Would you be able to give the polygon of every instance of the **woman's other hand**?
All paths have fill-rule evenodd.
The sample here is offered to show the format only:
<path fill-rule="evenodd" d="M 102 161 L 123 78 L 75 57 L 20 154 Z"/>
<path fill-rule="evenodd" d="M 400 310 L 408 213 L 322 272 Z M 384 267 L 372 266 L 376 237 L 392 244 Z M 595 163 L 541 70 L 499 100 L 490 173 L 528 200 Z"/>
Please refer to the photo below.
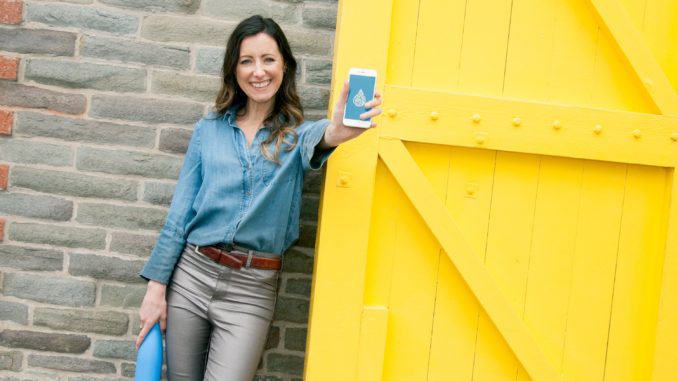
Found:
<path fill-rule="evenodd" d="M 342 143 L 355 138 L 364 132 L 369 128 L 364 128 L 347 126 L 343 124 L 343 115 L 346 107 L 349 90 L 349 85 L 347 80 L 344 84 L 338 100 L 335 105 L 332 119 L 326 130 L 322 141 L 320 145 L 321 148 L 329 148 L 337 146 Z M 377 107 L 381 105 L 381 94 L 375 91 L 374 99 L 366 103 L 364 107 L 372 109 L 360 115 L 363 120 L 375 117 L 381 113 L 381 109 Z M 376 123 L 372 121 L 370 128 L 376 127 Z"/>
<path fill-rule="evenodd" d="M 165 332 L 167 315 L 166 292 L 166 285 L 152 280 L 148 284 L 146 293 L 142 302 L 139 313 L 141 329 L 135 344 L 137 350 L 138 350 L 145 337 L 149 332 L 155 323 L 159 321 L 161 330 Z"/>

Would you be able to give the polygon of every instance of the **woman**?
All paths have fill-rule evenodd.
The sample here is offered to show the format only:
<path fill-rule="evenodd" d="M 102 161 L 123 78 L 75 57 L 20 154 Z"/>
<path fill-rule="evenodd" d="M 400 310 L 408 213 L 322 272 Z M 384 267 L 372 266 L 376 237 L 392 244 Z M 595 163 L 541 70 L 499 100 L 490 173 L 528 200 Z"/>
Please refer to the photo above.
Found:
<path fill-rule="evenodd" d="M 298 237 L 300 204 L 304 170 L 320 168 L 334 147 L 361 134 L 365 130 L 342 125 L 342 118 L 349 86 L 345 82 L 331 121 L 305 122 L 295 83 L 296 63 L 284 33 L 273 20 L 254 16 L 241 22 L 229 38 L 224 59 L 222 87 L 216 100 L 215 111 L 196 123 L 165 225 L 141 276 L 149 280 L 147 290 L 140 309 L 141 331 L 137 340 L 137 348 L 154 324 L 159 321 L 166 334 L 168 380 L 221 380 L 248 381 L 253 378 L 263 349 L 274 310 L 278 273 L 281 266 L 281 255 Z M 373 109 L 363 115 L 364 119 L 379 115 L 379 94 L 365 106 Z"/>

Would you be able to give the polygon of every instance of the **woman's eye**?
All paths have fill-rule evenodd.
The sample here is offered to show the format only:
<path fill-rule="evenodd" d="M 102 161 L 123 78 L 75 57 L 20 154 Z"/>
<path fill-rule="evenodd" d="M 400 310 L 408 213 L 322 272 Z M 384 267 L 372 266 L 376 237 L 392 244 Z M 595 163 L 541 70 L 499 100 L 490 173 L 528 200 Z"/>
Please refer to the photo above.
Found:
<path fill-rule="evenodd" d="M 245 65 L 250 63 L 252 61 L 248 59 L 243 59 L 245 60 L 241 60 L 240 63 L 241 65 Z"/>
<path fill-rule="evenodd" d="M 267 59 L 266 57 L 265 62 L 271 63 L 275 62 L 275 59 L 270 57 L 268 58 Z"/>

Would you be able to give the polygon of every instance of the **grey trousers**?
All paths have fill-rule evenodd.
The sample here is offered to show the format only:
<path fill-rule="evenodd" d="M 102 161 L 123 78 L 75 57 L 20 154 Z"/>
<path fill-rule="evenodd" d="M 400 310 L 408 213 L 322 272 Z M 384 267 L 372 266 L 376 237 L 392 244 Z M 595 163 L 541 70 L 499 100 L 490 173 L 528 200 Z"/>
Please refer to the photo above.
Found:
<path fill-rule="evenodd" d="M 168 311 L 166 335 L 167 370 L 169 381 L 198 381 L 202 380 L 237 381 L 251 381 L 254 377 L 267 337 L 269 326 L 273 316 L 276 298 L 278 271 L 248 268 L 234 269 L 216 263 L 201 254 L 194 252 L 195 246 L 187 245 L 175 269 L 167 294 Z"/>

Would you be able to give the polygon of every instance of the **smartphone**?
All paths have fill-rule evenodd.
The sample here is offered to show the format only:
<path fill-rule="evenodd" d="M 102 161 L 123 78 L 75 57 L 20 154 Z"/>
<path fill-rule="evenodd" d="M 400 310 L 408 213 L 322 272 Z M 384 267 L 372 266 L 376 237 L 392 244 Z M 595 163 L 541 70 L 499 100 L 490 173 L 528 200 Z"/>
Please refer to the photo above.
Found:
<path fill-rule="evenodd" d="M 366 120 L 361 120 L 360 115 L 371 109 L 365 107 L 365 104 L 374 98 L 376 82 L 376 70 L 356 68 L 351 68 L 349 72 L 349 92 L 346 107 L 344 112 L 343 121 L 344 125 L 353 127 L 368 128 L 371 126 L 371 118 Z"/>

